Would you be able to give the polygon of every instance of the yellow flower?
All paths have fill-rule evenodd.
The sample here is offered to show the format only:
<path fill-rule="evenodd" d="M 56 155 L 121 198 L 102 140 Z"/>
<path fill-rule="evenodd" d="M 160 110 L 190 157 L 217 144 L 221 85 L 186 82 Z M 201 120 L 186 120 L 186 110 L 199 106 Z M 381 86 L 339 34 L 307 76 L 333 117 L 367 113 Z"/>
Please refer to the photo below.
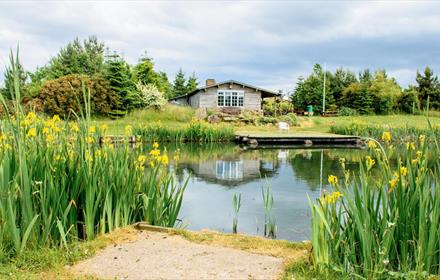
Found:
<path fill-rule="evenodd" d="M 367 169 L 369 170 L 374 166 L 375 162 L 375 160 L 369 156 L 366 156 L 367 164 Z"/>
<path fill-rule="evenodd" d="M 62 160 L 62 159 L 61 155 L 57 154 L 55 157 L 55 160 L 58 161 Z"/>
<path fill-rule="evenodd" d="M 44 127 L 42 131 L 43 134 L 49 134 L 50 132 L 48 127 Z"/>
<path fill-rule="evenodd" d="M 400 169 L 400 174 L 404 177 L 406 177 L 408 172 L 407 168 L 403 166 L 401 166 Z"/>
<path fill-rule="evenodd" d="M 152 157 L 153 156 L 157 157 L 160 156 L 160 150 L 156 149 L 151 150 L 149 153 Z"/>
<path fill-rule="evenodd" d="M 167 155 L 166 154 L 162 156 L 161 161 L 163 165 L 168 165 L 169 161 L 169 159 Z"/>
<path fill-rule="evenodd" d="M 343 194 L 338 191 L 334 192 L 330 194 L 329 194 L 325 191 L 322 197 L 320 198 L 321 202 L 331 204 L 335 203 L 340 197 L 343 197 Z"/>
<path fill-rule="evenodd" d="M 151 160 L 149 164 L 152 168 L 155 166 L 154 161 Z"/>
<path fill-rule="evenodd" d="M 419 138 L 419 142 L 421 145 L 424 144 L 426 137 L 425 135 L 420 135 Z"/>
<path fill-rule="evenodd" d="M 52 117 L 52 121 L 55 123 L 61 121 L 60 117 L 58 116 L 60 115 L 55 115 Z"/>
<path fill-rule="evenodd" d="M 95 141 L 96 140 L 92 137 L 90 136 L 85 138 L 86 143 L 91 144 L 93 144 Z"/>
<path fill-rule="evenodd" d="M 70 129 L 75 132 L 79 132 L 79 127 L 77 123 L 71 123 L 70 125 Z"/>
<path fill-rule="evenodd" d="M 34 138 L 32 137 L 36 137 L 36 128 L 30 128 L 27 134 L 27 137 Z"/>
<path fill-rule="evenodd" d="M 102 131 L 103 132 L 107 131 L 108 127 L 106 124 L 102 124 L 100 127 L 100 128 Z"/>
<path fill-rule="evenodd" d="M 90 126 L 89 128 L 89 132 L 90 134 L 94 134 L 96 131 L 96 127 L 94 126 Z"/>
<path fill-rule="evenodd" d="M 377 146 L 376 142 L 372 140 L 371 139 L 368 143 L 368 147 L 371 149 L 375 149 Z"/>
<path fill-rule="evenodd" d="M 413 142 L 409 143 L 406 143 L 406 146 L 407 150 L 415 150 L 415 143 Z"/>
<path fill-rule="evenodd" d="M 338 183 L 338 179 L 337 177 L 333 175 L 329 175 L 328 178 L 328 182 L 332 185 L 337 185 Z"/>
<path fill-rule="evenodd" d="M 389 180 L 390 186 L 390 187 L 388 191 L 389 194 L 396 186 L 398 182 L 398 178 L 396 178 L 392 179 L 390 182 Z"/>
<path fill-rule="evenodd" d="M 159 143 L 158 142 L 154 142 L 153 144 L 153 148 L 156 149 L 160 148 L 159 147 Z"/>
<path fill-rule="evenodd" d="M 138 161 L 140 163 L 145 163 L 145 162 L 147 158 L 145 155 L 139 155 L 138 158 L 137 162 Z"/>
<path fill-rule="evenodd" d="M 391 140 L 391 133 L 386 131 L 384 132 L 383 133 L 381 139 L 385 142 L 390 142 Z"/>
<path fill-rule="evenodd" d="M 89 150 L 86 150 L 85 155 L 86 162 L 87 161 L 92 162 L 93 160 L 93 158 Z"/>
<path fill-rule="evenodd" d="M 423 151 L 417 151 L 416 153 L 416 157 L 419 158 L 421 158 L 423 153 L 421 152 Z"/>
<path fill-rule="evenodd" d="M 54 141 L 54 136 L 52 134 L 48 134 L 46 137 L 46 142 L 51 143 L 55 142 Z"/>

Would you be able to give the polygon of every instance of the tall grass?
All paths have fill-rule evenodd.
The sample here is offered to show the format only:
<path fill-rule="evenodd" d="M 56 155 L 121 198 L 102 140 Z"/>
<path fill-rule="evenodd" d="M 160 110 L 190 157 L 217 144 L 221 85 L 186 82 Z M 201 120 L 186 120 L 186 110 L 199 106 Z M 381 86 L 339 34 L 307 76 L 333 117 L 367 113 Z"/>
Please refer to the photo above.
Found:
<path fill-rule="evenodd" d="M 239 209 L 240 211 L 241 205 L 241 195 L 240 193 L 237 197 L 237 194 L 234 194 L 233 201 L 233 224 L 232 229 L 233 227 L 233 233 L 237 233 L 238 219 Z"/>
<path fill-rule="evenodd" d="M 167 170 L 168 156 L 161 153 L 156 142 L 148 155 L 135 150 L 131 149 L 126 145 L 115 147 L 107 140 L 100 146 L 98 140 L 104 129 L 90 125 L 90 96 L 85 88 L 84 98 L 87 104 L 85 112 L 81 112 L 82 117 L 75 122 L 65 122 L 57 116 L 46 119 L 40 118 L 31 112 L 25 116 L 20 105 L 20 91 L 17 73 L 17 61 L 11 54 L 11 64 L 15 74 L 13 96 L 15 100 L 15 115 L 8 114 L 0 123 L 0 254 L 9 256 L 22 253 L 29 248 L 43 246 L 67 246 L 71 240 L 82 239 L 92 239 L 98 234 L 139 221 L 145 221 L 153 225 L 174 226 L 181 206 L 185 185 L 180 186 L 175 183 L 172 175 Z M 6 111 L 5 100 L 0 97 Z"/>
<path fill-rule="evenodd" d="M 357 276 L 373 279 L 393 277 L 400 278 L 418 278 L 440 274 L 440 151 L 435 138 L 430 140 L 436 145 L 428 145 L 428 139 L 422 134 L 416 143 L 408 145 L 405 155 L 395 165 L 388 160 L 387 149 L 382 149 L 379 144 L 371 140 L 369 145 L 375 156 L 367 156 L 361 166 L 359 175 L 352 185 L 339 184 L 336 177 L 330 175 L 329 180 L 333 187 L 333 193 L 326 193 L 312 205 L 312 228 L 313 260 L 316 267 L 320 269 L 332 269 L 345 272 L 352 276 Z M 371 176 L 373 166 L 382 171 Z M 430 154 L 434 153 L 434 161 L 427 159 L 428 149 Z"/>
<path fill-rule="evenodd" d="M 262 195 L 264 210 L 265 221 L 264 224 L 264 236 L 274 238 L 276 238 L 276 220 L 273 211 L 274 201 L 273 196 L 271 190 L 271 186 L 269 185 L 268 184 L 266 188 L 262 187 Z"/>
<path fill-rule="evenodd" d="M 227 125 L 214 125 L 201 121 L 195 120 L 193 119 L 189 124 L 181 128 L 170 128 L 157 122 L 142 126 L 138 126 L 133 129 L 133 133 L 144 141 L 149 141 L 172 142 L 176 143 L 189 142 L 229 142 L 234 140 L 234 132 L 232 127 Z"/>
<path fill-rule="evenodd" d="M 384 132 L 391 131 L 393 135 L 393 142 L 397 142 L 404 143 L 404 142 L 417 140 L 417 137 L 422 134 L 425 135 L 431 139 L 436 138 L 440 138 L 440 126 L 421 128 L 412 126 L 400 127 L 393 127 L 381 125 L 373 125 L 362 122 L 351 122 L 353 123 L 330 126 L 330 133 L 359 136 L 375 138 L 376 139 L 380 139 Z"/>

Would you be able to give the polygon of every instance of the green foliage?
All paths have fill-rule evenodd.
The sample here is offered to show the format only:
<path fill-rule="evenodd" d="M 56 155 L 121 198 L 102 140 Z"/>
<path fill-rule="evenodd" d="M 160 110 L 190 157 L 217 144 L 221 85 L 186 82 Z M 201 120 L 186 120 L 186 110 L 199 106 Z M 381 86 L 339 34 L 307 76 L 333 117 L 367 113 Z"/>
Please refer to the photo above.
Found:
<path fill-rule="evenodd" d="M 341 107 L 338 113 L 339 113 L 340 116 L 354 116 L 358 115 L 358 112 L 354 109 L 346 107 Z"/>
<path fill-rule="evenodd" d="M 187 89 L 185 84 L 186 82 L 185 75 L 182 69 L 180 68 L 175 77 L 175 79 L 173 83 L 173 95 L 174 97 L 177 96 L 185 95 L 187 93 Z"/>
<path fill-rule="evenodd" d="M 263 111 L 264 115 L 273 116 L 278 116 L 288 114 L 288 113 L 293 111 L 293 105 L 291 102 L 277 98 L 267 98 L 263 99 Z"/>
<path fill-rule="evenodd" d="M 105 66 L 106 71 L 105 74 L 105 78 L 109 81 L 111 89 L 116 92 L 119 97 L 120 103 L 114 105 L 118 110 L 131 110 L 135 108 L 141 107 L 142 103 L 139 95 L 135 88 L 135 84 L 133 83 L 130 66 L 128 64 L 121 56 L 117 54 L 112 55 L 108 56 Z"/>
<path fill-rule="evenodd" d="M 192 92 L 198 88 L 198 84 L 197 77 L 196 78 L 195 73 L 193 73 L 188 79 L 186 86 L 186 92 L 187 94 Z"/>
<path fill-rule="evenodd" d="M 316 271 L 329 269 L 346 273 L 353 277 L 360 277 L 368 279 L 425 279 L 440 273 L 440 239 L 438 234 L 440 217 L 440 168 L 439 156 L 440 152 L 436 139 L 417 135 L 418 140 L 414 143 L 410 143 L 403 157 L 397 160 L 397 164 L 390 163 L 389 158 L 394 148 L 386 144 L 384 148 L 374 141 L 370 142 L 370 154 L 361 166 L 358 177 L 351 186 L 345 179 L 340 185 L 335 178 L 328 177 L 334 192 L 326 193 L 312 204 L 312 241 L 313 251 L 312 258 Z M 380 172 L 372 177 L 371 172 L 376 165 Z M 428 145 L 432 141 L 436 145 Z M 392 138 L 399 137 L 392 134 Z"/>
<path fill-rule="evenodd" d="M 375 72 L 369 91 L 373 96 L 373 104 L 374 110 L 376 114 L 388 114 L 392 112 L 395 107 L 396 109 L 398 105 L 397 103 L 400 97 L 401 93 L 400 87 L 394 79 L 389 79 L 386 74 L 384 70 Z"/>
<path fill-rule="evenodd" d="M 96 36 L 91 36 L 82 42 L 77 38 L 73 41 L 69 43 L 65 47 L 61 48 L 56 57 L 52 58 L 48 65 L 37 70 L 37 75 L 39 79 L 46 80 L 59 78 L 66 75 L 75 74 L 82 74 L 90 76 L 100 73 L 102 74 L 104 70 L 104 55 L 105 45 L 101 42 L 99 42 Z"/>
<path fill-rule="evenodd" d="M 154 84 L 147 84 L 137 83 L 136 87 L 140 95 L 142 106 L 148 108 L 153 108 L 157 110 L 161 109 L 167 102 L 163 95 Z"/>
<path fill-rule="evenodd" d="M 200 143 L 221 142 L 231 142 L 234 138 L 234 132 L 232 126 L 220 125 L 212 125 L 202 121 L 192 120 L 189 124 L 182 128 L 170 128 L 159 123 L 154 123 L 142 126 L 136 126 L 133 131 L 135 135 L 146 141 L 175 142 L 175 143 L 190 142 Z"/>
<path fill-rule="evenodd" d="M 419 110 L 420 104 L 419 102 L 417 89 L 413 88 L 415 87 L 411 87 L 407 89 L 403 91 L 403 92 L 400 96 L 397 102 L 399 111 L 401 112 L 414 114 L 415 113 Z"/>
<path fill-rule="evenodd" d="M 155 84 L 157 79 L 157 75 L 154 70 L 154 65 L 152 59 L 146 56 L 144 56 L 139 59 L 138 63 L 134 66 L 133 71 L 133 75 L 134 81 L 135 83 L 148 84 Z"/>
<path fill-rule="evenodd" d="M 233 201 L 233 224 L 232 229 L 233 227 L 233 233 L 237 233 L 238 217 L 239 211 L 241 207 L 241 195 L 240 193 L 237 197 L 237 194 L 234 194 Z"/>
<path fill-rule="evenodd" d="M 297 109 L 301 110 L 305 110 L 308 105 L 312 105 L 316 111 L 321 112 L 323 108 L 322 106 L 324 75 L 321 65 L 315 63 L 312 74 L 305 79 L 299 77 L 294 93 L 291 98 L 294 105 Z M 330 107 L 334 105 L 335 101 L 331 90 L 329 90 L 330 86 L 331 77 L 331 73 L 327 71 L 326 76 L 326 107 Z"/>
<path fill-rule="evenodd" d="M 368 82 L 362 82 L 360 83 L 354 83 L 348 86 L 343 92 L 343 106 L 349 108 L 354 109 L 362 114 L 368 114 L 372 113 L 373 109 L 373 98 L 370 93 L 368 89 Z"/>
<path fill-rule="evenodd" d="M 427 66 L 422 74 L 417 71 L 416 80 L 418 85 L 417 86 L 418 93 L 420 104 L 424 109 L 427 105 L 428 99 L 429 99 L 431 109 L 432 108 L 440 108 L 440 87 L 438 77 L 434 75 L 433 71 Z"/>
<path fill-rule="evenodd" d="M 17 80 L 19 83 L 19 87 L 21 90 L 22 96 L 26 96 L 27 95 L 27 91 L 25 90 L 25 86 L 28 76 L 28 74 L 24 69 L 21 63 L 20 62 L 18 57 L 16 57 L 16 64 L 7 66 L 5 71 L 4 78 L 5 87 L 2 91 L 2 95 L 7 99 L 14 99 L 14 95 L 15 89 L 14 80 Z M 18 75 L 15 78 L 14 75 Z"/>
<path fill-rule="evenodd" d="M 114 104 L 118 104 L 118 96 L 112 90 L 109 84 L 104 78 L 99 75 L 95 75 L 90 78 L 85 75 L 80 75 L 72 74 L 53 80 L 46 81 L 42 87 L 39 99 L 42 100 L 45 112 L 51 115 L 59 115 L 63 117 L 73 117 L 74 113 L 78 114 L 85 109 L 85 103 L 83 95 L 84 88 L 86 88 L 90 91 L 91 99 L 91 109 L 93 113 L 106 114 L 112 110 Z"/>
<path fill-rule="evenodd" d="M 343 68 L 338 68 L 333 75 L 330 76 L 329 92 L 334 98 L 337 106 L 341 106 L 343 103 L 343 93 L 345 88 L 354 83 L 357 83 L 357 79 L 354 73 L 348 70 L 344 70 Z"/>

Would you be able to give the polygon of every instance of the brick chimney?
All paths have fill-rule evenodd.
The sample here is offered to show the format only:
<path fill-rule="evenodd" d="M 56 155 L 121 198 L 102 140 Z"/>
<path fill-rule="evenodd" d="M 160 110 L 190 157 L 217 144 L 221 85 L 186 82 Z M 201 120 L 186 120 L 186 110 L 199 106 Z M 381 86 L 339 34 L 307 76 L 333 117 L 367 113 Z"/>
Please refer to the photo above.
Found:
<path fill-rule="evenodd" d="M 215 79 L 206 79 L 206 87 L 212 86 L 216 84 L 216 83 Z"/>

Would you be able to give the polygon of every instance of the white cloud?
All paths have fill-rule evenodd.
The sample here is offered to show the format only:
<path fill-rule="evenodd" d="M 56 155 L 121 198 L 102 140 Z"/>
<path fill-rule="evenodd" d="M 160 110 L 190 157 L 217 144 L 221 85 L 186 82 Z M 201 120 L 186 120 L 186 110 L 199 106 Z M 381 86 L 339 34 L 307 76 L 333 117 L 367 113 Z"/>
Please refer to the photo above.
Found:
<path fill-rule="evenodd" d="M 201 80 L 210 77 L 231 78 L 273 89 L 293 87 L 297 76 L 311 69 L 314 63 L 327 61 L 329 65 L 353 66 L 355 71 L 364 67 L 389 69 L 401 83 L 407 84 L 415 77 L 415 68 L 425 64 L 431 64 L 435 70 L 440 70 L 440 62 L 436 45 L 440 32 L 440 3 L 395 2 L 268 2 L 130 2 L 36 2 L 0 3 L 0 69 L 4 68 L 9 50 L 19 43 L 23 62 L 27 69 L 33 69 L 38 65 L 43 65 L 67 42 L 78 36 L 83 38 L 94 33 L 113 50 L 121 51 L 130 63 L 135 63 L 138 57 L 146 51 L 154 58 L 157 68 L 166 71 L 171 79 L 180 66 L 188 73 L 195 71 Z M 423 45 L 423 55 L 417 49 Z M 367 59 L 365 54 L 369 54 L 371 58 Z"/>

